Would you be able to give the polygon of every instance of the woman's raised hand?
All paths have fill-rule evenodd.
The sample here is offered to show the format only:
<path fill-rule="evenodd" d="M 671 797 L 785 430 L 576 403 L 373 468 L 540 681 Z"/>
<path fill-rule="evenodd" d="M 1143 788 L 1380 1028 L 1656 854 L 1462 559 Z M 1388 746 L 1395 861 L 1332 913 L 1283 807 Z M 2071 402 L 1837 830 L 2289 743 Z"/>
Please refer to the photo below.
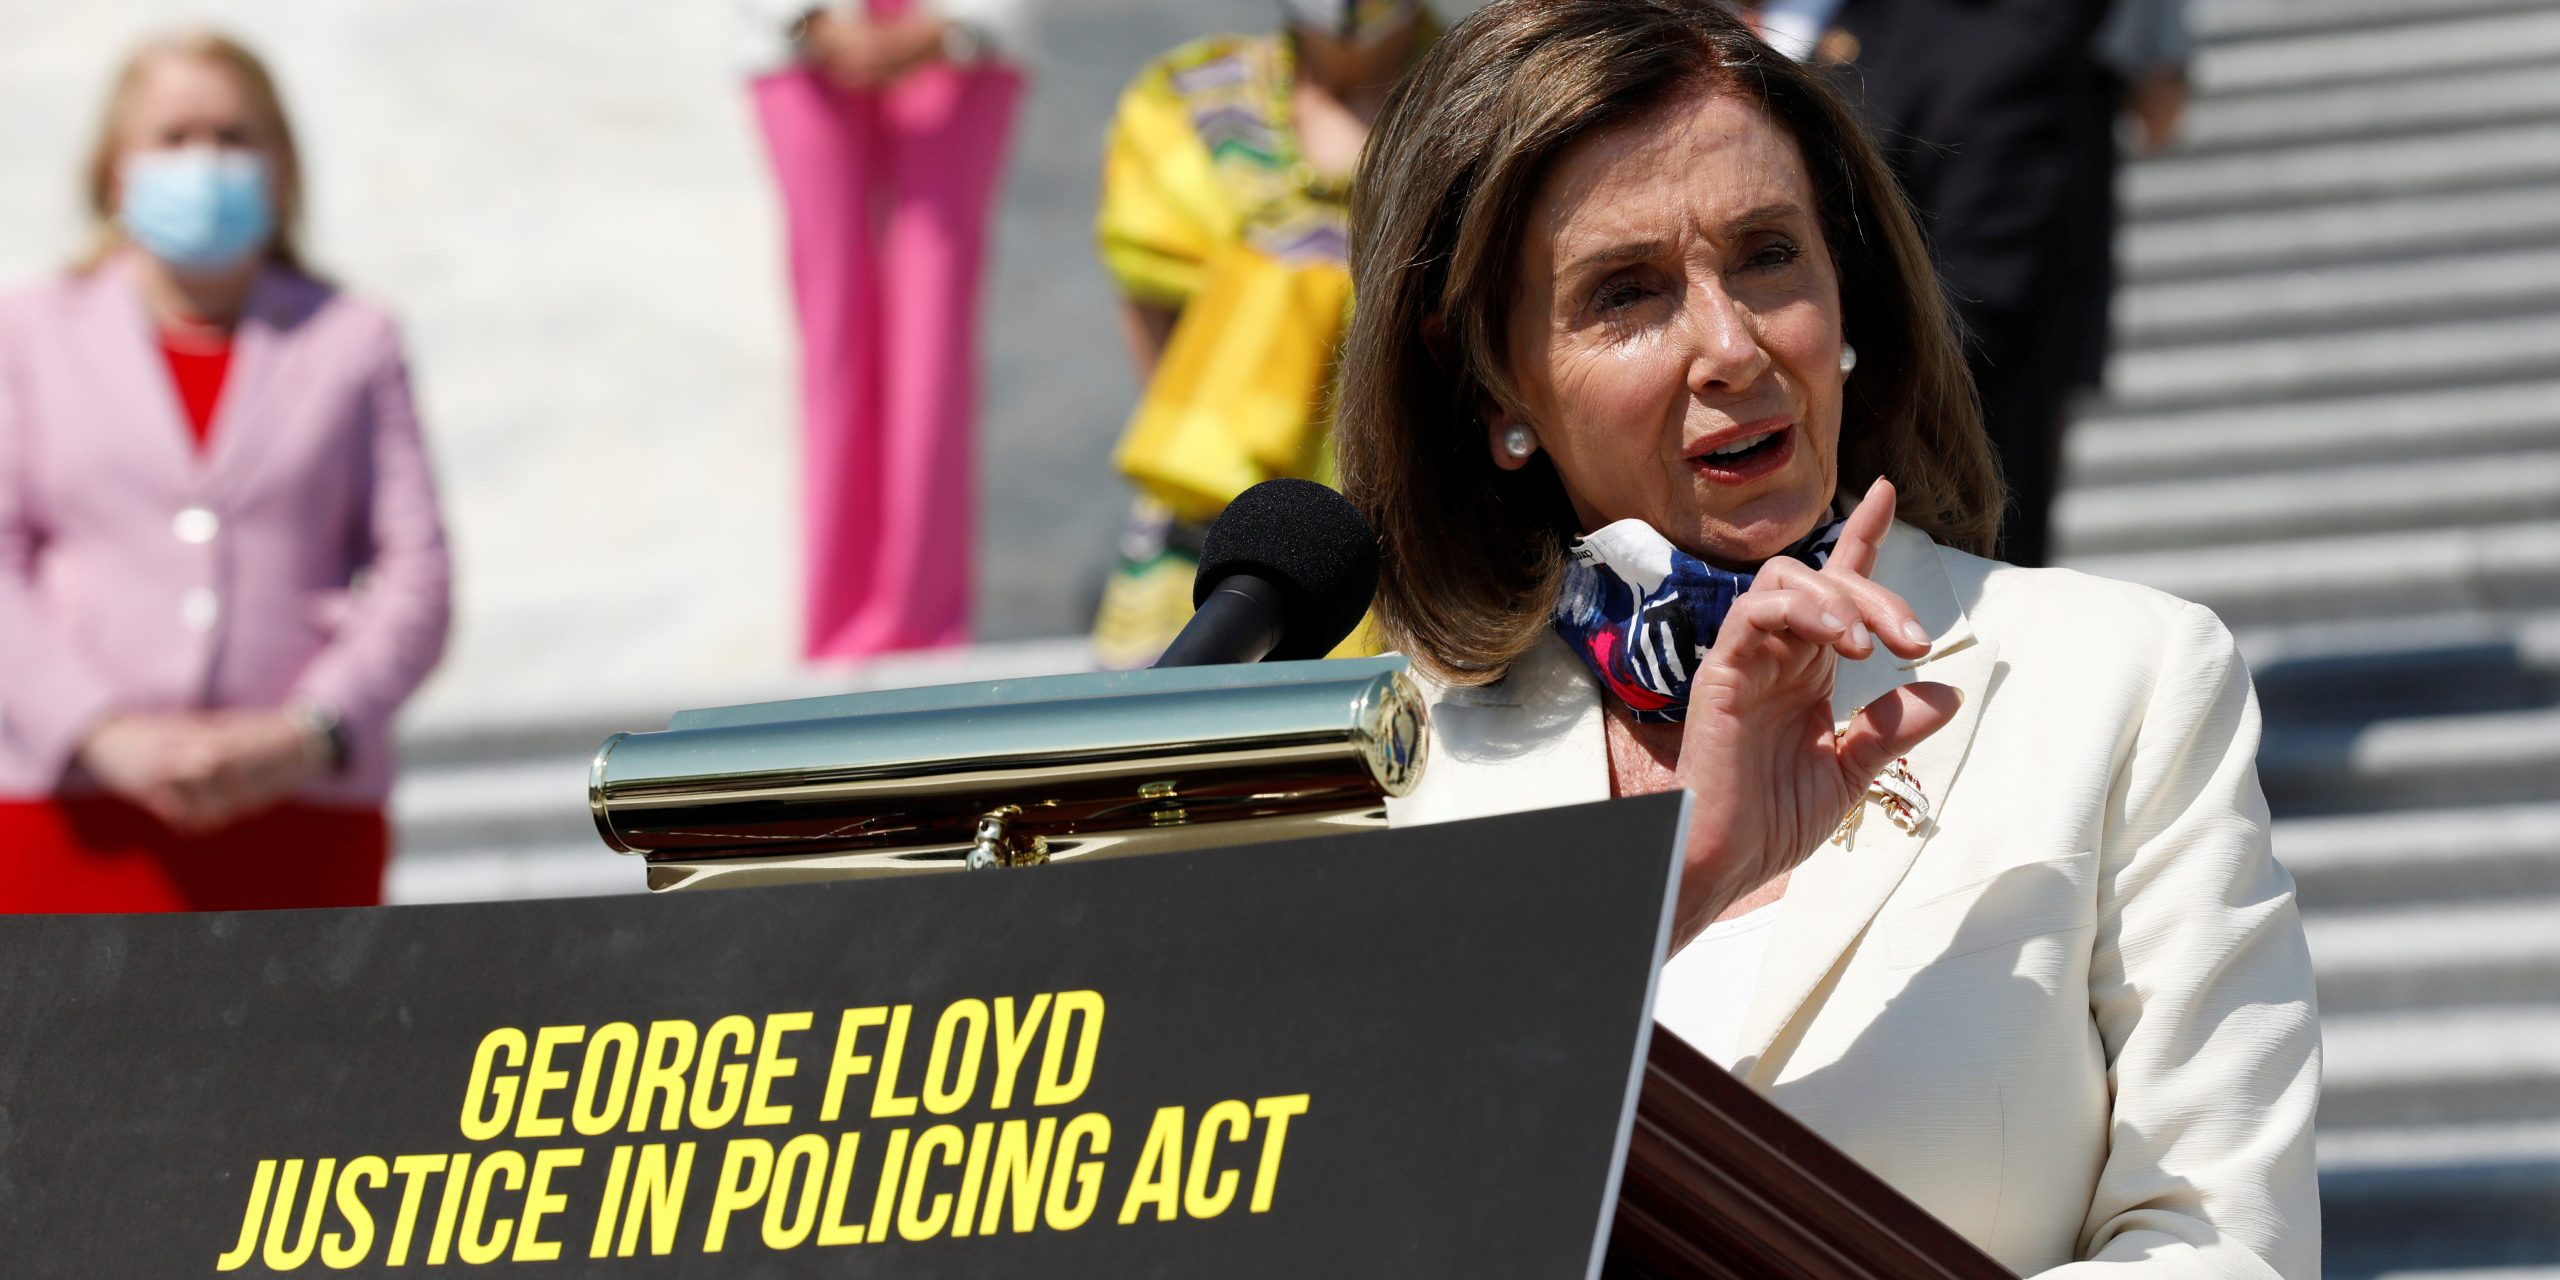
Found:
<path fill-rule="evenodd" d="M 1912 683 L 1868 705 L 1837 735 L 1830 707 L 1836 662 L 1871 656 L 1877 643 L 1907 659 L 1926 654 L 1932 640 L 1902 598 L 1868 578 L 1893 519 L 1896 495 L 1889 481 L 1879 479 L 1852 513 L 1828 562 L 1820 571 L 1783 556 L 1769 560 L 1730 612 L 1692 685 L 1677 768 L 1682 782 L 1696 797 L 1674 938 L 1692 937 L 1729 904 L 1811 856 L 1886 765 L 1953 719 L 1961 697 L 1953 687 L 1932 683 Z"/>

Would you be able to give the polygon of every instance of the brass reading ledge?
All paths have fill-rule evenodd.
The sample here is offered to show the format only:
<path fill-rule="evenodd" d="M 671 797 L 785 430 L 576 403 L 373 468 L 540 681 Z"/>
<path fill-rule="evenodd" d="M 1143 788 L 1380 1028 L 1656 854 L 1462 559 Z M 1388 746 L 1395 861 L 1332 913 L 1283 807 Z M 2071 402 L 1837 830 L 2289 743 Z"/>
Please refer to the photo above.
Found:
<path fill-rule="evenodd" d="M 1410 793 L 1426 762 L 1425 705 L 1400 656 L 1082 674 L 874 692 L 677 713 L 664 732 L 613 735 L 599 747 L 590 769 L 589 802 L 600 835 L 611 848 L 644 857 L 651 889 L 795 883 L 849 876 L 1024 865 L 1075 858 L 1200 848 L 1385 826 L 1385 799 Z"/>

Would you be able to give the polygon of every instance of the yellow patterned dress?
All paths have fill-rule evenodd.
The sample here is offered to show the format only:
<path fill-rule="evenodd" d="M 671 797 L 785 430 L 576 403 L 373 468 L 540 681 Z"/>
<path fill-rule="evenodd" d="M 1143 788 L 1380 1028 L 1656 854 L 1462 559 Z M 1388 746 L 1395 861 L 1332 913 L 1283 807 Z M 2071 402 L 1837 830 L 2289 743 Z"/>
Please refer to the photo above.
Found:
<path fill-rule="evenodd" d="M 1200 534 L 1232 498 L 1255 482 L 1284 475 L 1333 483 L 1328 396 L 1337 346 L 1350 303 L 1345 234 L 1347 184 L 1312 170 L 1300 153 L 1290 110 L 1296 63 L 1290 38 L 1277 34 L 1211 37 L 1178 48 L 1152 62 L 1123 93 L 1106 152 L 1097 233 L 1101 260 L 1130 300 L 1179 311 L 1180 317 L 1114 459 L 1140 492 L 1095 624 L 1096 656 L 1107 666 L 1144 666 L 1187 622 Z M 1367 652 L 1365 635 L 1356 635 L 1345 650 Z"/>

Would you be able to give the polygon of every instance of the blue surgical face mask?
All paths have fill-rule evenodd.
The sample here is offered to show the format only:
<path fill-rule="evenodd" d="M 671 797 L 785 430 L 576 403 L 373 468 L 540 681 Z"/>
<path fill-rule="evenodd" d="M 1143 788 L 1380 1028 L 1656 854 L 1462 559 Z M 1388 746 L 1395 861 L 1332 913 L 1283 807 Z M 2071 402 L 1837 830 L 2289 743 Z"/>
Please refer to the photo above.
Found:
<path fill-rule="evenodd" d="M 276 222 L 265 161 L 257 152 L 196 146 L 130 153 L 121 163 L 119 223 L 130 240 L 170 267 L 189 273 L 214 273 L 240 266 L 267 248 Z"/>

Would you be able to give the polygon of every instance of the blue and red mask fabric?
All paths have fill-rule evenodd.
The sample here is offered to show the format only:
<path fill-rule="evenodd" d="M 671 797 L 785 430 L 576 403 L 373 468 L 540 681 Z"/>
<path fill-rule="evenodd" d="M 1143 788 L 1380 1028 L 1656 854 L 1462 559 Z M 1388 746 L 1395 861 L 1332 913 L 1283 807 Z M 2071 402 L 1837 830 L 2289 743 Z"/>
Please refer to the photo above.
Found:
<path fill-rule="evenodd" d="M 1684 720 L 1694 673 L 1736 600 L 1751 587 L 1755 573 L 1721 570 L 1680 550 L 1645 522 L 1628 518 L 1580 538 L 1572 548 L 1552 619 L 1555 628 L 1609 694 L 1632 711 L 1639 722 L 1670 723 Z M 1844 522 L 1835 518 L 1781 553 L 1817 568 L 1824 565 L 1837 542 Z"/>

